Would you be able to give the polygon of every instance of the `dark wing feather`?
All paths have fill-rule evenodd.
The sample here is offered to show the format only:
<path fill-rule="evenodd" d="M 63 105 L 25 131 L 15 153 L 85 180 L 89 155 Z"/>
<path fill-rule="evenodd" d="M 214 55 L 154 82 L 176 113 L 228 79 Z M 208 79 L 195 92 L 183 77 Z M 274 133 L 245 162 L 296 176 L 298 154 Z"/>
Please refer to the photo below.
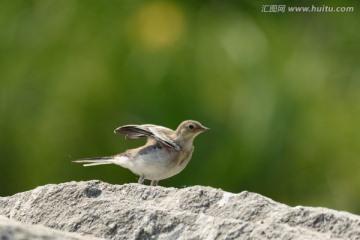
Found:
<path fill-rule="evenodd" d="M 126 139 L 136 139 L 144 137 L 147 137 L 152 138 L 158 141 L 167 146 L 176 150 L 179 150 L 179 146 L 169 139 L 164 136 L 164 134 L 155 134 L 150 130 L 156 126 L 152 127 L 148 125 L 145 126 L 147 127 L 142 127 L 138 125 L 126 125 L 115 129 L 114 133 L 115 132 L 116 133 L 125 135 Z"/>
<path fill-rule="evenodd" d="M 139 126 L 133 125 L 128 125 L 117 128 L 114 132 L 116 133 L 125 135 L 127 139 L 135 139 L 143 137 L 152 137 L 153 135 L 153 133 L 149 131 L 138 127 Z"/>

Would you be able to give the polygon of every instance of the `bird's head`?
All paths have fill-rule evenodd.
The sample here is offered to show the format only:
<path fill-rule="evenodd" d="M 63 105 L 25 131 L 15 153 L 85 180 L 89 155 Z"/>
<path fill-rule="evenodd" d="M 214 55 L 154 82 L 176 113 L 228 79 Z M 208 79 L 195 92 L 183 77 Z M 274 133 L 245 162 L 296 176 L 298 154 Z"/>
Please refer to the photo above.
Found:
<path fill-rule="evenodd" d="M 192 120 L 186 120 L 180 124 L 176 130 L 176 135 L 177 133 L 178 137 L 185 141 L 190 141 L 191 144 L 193 140 L 193 139 L 202 132 L 210 130 L 210 129 L 204 126 L 200 123 L 196 121 Z"/>

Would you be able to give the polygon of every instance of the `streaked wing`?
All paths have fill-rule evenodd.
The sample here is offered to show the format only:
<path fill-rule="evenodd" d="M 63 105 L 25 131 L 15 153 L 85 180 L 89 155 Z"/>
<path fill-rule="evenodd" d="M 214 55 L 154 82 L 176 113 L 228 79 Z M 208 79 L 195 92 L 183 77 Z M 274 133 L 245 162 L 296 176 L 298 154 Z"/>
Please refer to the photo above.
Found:
<path fill-rule="evenodd" d="M 149 137 L 153 135 L 151 132 L 145 129 L 144 129 L 137 125 L 127 125 L 119 127 L 113 132 L 120 134 L 124 134 L 127 139 L 135 139 L 145 137 Z"/>
<path fill-rule="evenodd" d="M 128 125 L 122 126 L 114 130 L 116 131 L 113 132 L 120 134 L 124 134 L 127 140 L 128 139 L 135 139 L 145 137 L 151 138 L 164 144 L 165 145 L 178 151 L 180 150 L 179 146 L 172 140 L 166 135 L 168 134 L 172 134 L 174 131 L 168 128 L 163 127 L 149 124 L 145 124 L 147 125 Z"/>

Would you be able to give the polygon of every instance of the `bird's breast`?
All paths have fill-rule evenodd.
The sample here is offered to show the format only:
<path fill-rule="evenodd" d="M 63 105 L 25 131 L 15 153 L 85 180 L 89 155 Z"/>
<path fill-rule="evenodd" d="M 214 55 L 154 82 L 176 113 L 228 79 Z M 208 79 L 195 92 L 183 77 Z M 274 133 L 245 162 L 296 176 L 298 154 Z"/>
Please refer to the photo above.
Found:
<path fill-rule="evenodd" d="M 145 175 L 146 179 L 155 180 L 159 180 L 163 179 L 168 178 L 177 174 L 183 170 L 189 161 L 192 155 L 192 151 L 177 151 L 173 149 L 164 146 L 152 145 L 154 146 L 149 146 L 142 150 L 134 157 L 130 167 L 129 168 L 135 173 L 141 175 Z"/>

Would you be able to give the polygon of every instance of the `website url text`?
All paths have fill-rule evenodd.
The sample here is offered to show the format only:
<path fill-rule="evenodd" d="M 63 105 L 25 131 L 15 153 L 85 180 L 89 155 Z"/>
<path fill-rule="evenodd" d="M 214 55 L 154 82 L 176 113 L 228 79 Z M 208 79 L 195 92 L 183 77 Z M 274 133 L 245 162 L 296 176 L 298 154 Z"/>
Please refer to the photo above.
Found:
<path fill-rule="evenodd" d="M 323 5 L 321 6 L 314 6 L 316 5 L 308 6 L 296 6 L 276 5 L 262 5 L 262 7 L 261 12 L 268 13 L 283 13 L 287 12 L 302 13 L 345 13 L 354 12 L 354 7 L 348 6 L 342 6 L 336 7 Z"/>

